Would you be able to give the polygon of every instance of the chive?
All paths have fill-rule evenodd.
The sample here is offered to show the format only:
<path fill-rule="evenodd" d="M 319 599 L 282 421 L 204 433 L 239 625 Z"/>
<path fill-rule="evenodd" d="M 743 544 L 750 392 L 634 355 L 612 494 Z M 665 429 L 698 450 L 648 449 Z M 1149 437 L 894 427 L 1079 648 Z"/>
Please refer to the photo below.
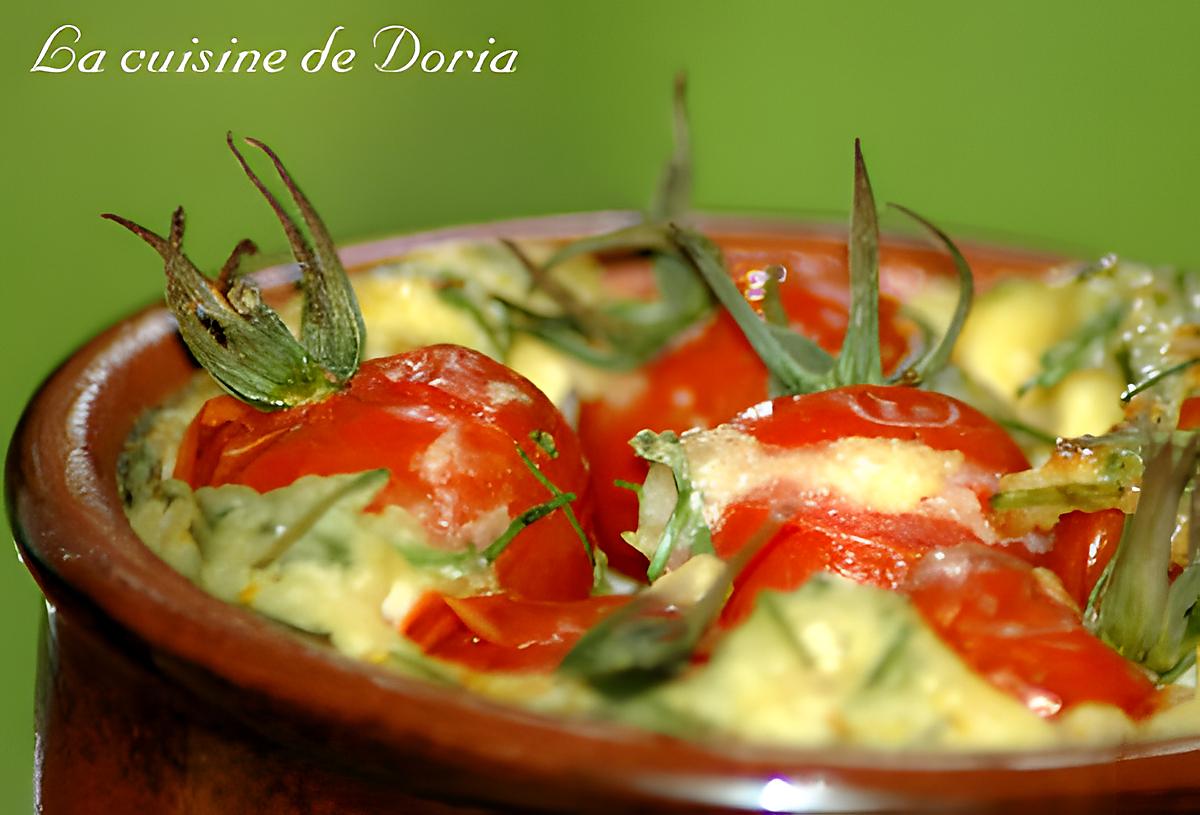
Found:
<path fill-rule="evenodd" d="M 552 509 L 561 507 L 569 523 L 582 544 L 586 554 L 593 568 L 594 578 L 594 585 L 599 586 L 604 581 L 606 574 L 605 560 L 596 554 L 571 505 L 577 496 L 573 493 L 564 493 L 546 477 L 519 444 L 515 444 L 516 451 L 523 462 L 538 481 L 553 495 L 555 499 L 538 507 L 544 507 L 554 503 L 559 499 L 563 499 L 560 504 Z M 542 517 L 550 511 L 538 516 Z"/>
<path fill-rule="evenodd" d="M 1188 369 L 1200 362 L 1200 356 L 1186 360 L 1154 373 L 1139 383 L 1129 386 L 1121 393 L 1120 398 L 1123 403 L 1127 403 L 1136 395 L 1156 385 L 1165 379 Z"/>
<path fill-rule="evenodd" d="M 503 552 L 516 536 L 520 532 L 527 527 L 558 509 L 567 506 L 576 499 L 576 494 L 568 492 L 556 494 L 553 498 L 541 504 L 536 505 L 524 511 L 514 518 L 502 534 L 491 544 L 483 550 L 482 555 L 487 562 L 491 563 Z"/>

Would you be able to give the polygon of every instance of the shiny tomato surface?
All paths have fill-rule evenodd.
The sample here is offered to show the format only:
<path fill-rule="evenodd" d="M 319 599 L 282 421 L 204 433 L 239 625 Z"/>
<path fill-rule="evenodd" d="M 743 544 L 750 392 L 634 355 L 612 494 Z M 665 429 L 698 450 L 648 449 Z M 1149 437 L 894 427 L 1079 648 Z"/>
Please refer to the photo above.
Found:
<path fill-rule="evenodd" d="M 722 612 L 721 622 L 725 627 L 738 624 L 752 612 L 759 593 L 766 590 L 788 591 L 797 588 L 816 572 L 830 572 L 867 585 L 894 590 L 929 550 L 977 539 L 971 531 L 954 520 L 911 513 L 890 514 L 849 509 L 831 504 L 808 505 L 794 514 L 774 537 L 755 555 L 735 580 L 734 589 Z M 743 505 L 725 520 L 714 540 L 718 553 L 726 558 L 737 551 L 769 513 L 766 508 Z"/>
<path fill-rule="evenodd" d="M 758 552 L 739 576 L 722 618 L 725 624 L 735 624 L 750 612 L 759 591 L 795 589 L 816 571 L 831 571 L 862 583 L 895 589 L 925 553 L 935 548 L 978 539 L 970 528 L 950 518 L 918 513 L 883 513 L 847 506 L 833 499 L 797 501 L 778 487 L 742 497 L 728 507 L 714 530 L 714 544 L 720 556 L 729 558 L 744 545 L 770 513 L 791 502 L 784 527 Z M 959 480 L 974 491 L 983 508 L 1000 475 L 1028 468 L 1027 458 L 1001 427 L 975 409 L 949 396 L 907 387 L 858 385 L 810 394 L 778 398 L 737 416 L 728 426 L 754 437 L 762 444 L 781 449 L 802 448 L 850 436 L 916 441 L 936 450 L 956 450 L 965 454 Z"/>
<path fill-rule="evenodd" d="M 459 598 L 429 592 L 420 599 L 400 626 L 400 632 L 417 644 L 426 654 L 483 671 L 541 672 L 554 670 L 583 633 L 630 600 L 630 596 L 600 596 L 574 601 L 541 601 L 519 600 L 506 595 L 493 595 Z"/>
<path fill-rule="evenodd" d="M 1080 608 L 1084 607 L 1092 590 L 1115 553 L 1124 528 L 1125 513 L 1116 508 L 1093 512 L 1074 511 L 1061 516 L 1052 533 L 1052 549 L 1037 559 L 1036 564 L 1052 571 L 1058 576 L 1068 594 Z"/>
<path fill-rule="evenodd" d="M 637 500 L 630 491 L 614 486 L 614 480 L 642 483 L 648 465 L 634 455 L 627 442 L 642 429 L 677 431 L 713 427 L 768 397 L 768 372 L 728 312 L 721 308 L 708 322 L 632 376 L 618 392 L 582 404 L 578 431 L 592 470 L 593 491 L 602 510 L 597 519 L 597 536 L 615 568 L 634 576 L 645 576 L 646 559 L 622 541 L 620 534 L 637 526 Z M 848 318 L 848 285 L 845 266 L 845 246 L 823 241 L 775 243 L 758 239 L 724 241 L 723 248 L 731 275 L 744 293 L 752 289 L 750 273 L 778 263 L 788 271 L 779 288 L 780 299 L 793 327 L 831 353 L 840 349 Z M 898 317 L 898 303 L 885 295 L 880 302 L 880 336 L 884 368 L 891 371 L 907 351 L 909 328 Z"/>
<path fill-rule="evenodd" d="M 1002 427 L 982 413 L 957 399 L 935 392 L 900 386 L 852 385 L 831 390 L 797 396 L 778 398 L 735 419 L 729 424 L 766 444 L 784 447 L 797 447 L 851 436 L 919 441 L 932 449 L 963 452 L 966 462 L 986 474 L 996 475 L 1025 469 L 1029 466 L 1025 455 Z"/>
<path fill-rule="evenodd" d="M 481 549 L 502 533 L 511 518 L 553 497 L 517 455 L 518 444 L 554 486 L 580 497 L 573 505 L 585 528 L 590 530 L 591 510 L 587 472 L 575 434 L 552 403 L 524 377 L 481 354 L 458 346 L 434 345 L 391 357 L 365 361 L 346 389 L 313 404 L 266 414 L 226 396 L 208 401 L 188 429 L 177 459 L 175 475 L 195 487 L 236 483 L 264 491 L 284 486 L 305 475 L 331 475 L 386 467 L 392 476 L 370 508 L 396 505 L 410 512 L 423 524 L 433 545 L 451 547 L 474 543 Z M 543 600 L 567 600 L 587 597 L 592 585 L 592 570 L 586 551 L 562 511 L 556 511 L 522 530 L 494 564 L 501 587 L 515 596 Z M 552 458 L 529 434 L 540 431 L 552 435 L 558 456 Z"/>
<path fill-rule="evenodd" d="M 1137 718 L 1154 710 L 1156 694 L 1154 683 L 1140 670 L 1083 628 L 1077 609 L 1046 587 L 1028 564 L 987 547 L 968 544 L 935 552 L 924 560 L 903 588 L 936 631 L 974 670 L 1042 716 L 1053 716 L 1083 701 L 1110 703 Z"/>

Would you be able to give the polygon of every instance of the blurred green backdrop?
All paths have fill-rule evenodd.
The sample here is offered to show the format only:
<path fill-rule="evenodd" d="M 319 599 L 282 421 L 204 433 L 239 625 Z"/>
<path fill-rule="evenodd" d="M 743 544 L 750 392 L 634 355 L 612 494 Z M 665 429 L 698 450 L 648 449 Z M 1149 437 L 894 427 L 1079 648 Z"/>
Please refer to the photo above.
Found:
<path fill-rule="evenodd" d="M 188 205 L 190 254 L 204 268 L 215 268 L 238 238 L 252 235 L 267 252 L 284 249 L 282 235 L 221 144 L 226 129 L 261 137 L 281 151 L 339 240 L 457 222 L 569 210 L 639 206 L 647 202 L 669 141 L 669 78 L 681 66 L 690 72 L 699 206 L 718 209 L 843 211 L 849 199 L 851 139 L 862 136 L 877 194 L 972 234 L 1021 236 L 1039 243 L 1183 264 L 1200 263 L 1195 192 L 1200 183 L 1198 4 L 1101 2 L 740 2 L 616 0 L 584 4 L 534 0 L 340 3 L 320 11 L 246 2 L 17 4 L 3 28 L 4 247 L 2 344 L 9 380 L 0 397 L 0 428 L 6 441 L 25 401 L 49 369 L 89 335 L 160 293 L 157 258 L 97 213 L 112 209 L 163 231 L 175 204 Z M 39 595 L 10 548 L 0 570 L 0 812 L 29 811 L 32 684 Z M 410 26 L 429 49 L 516 48 L 520 52 L 513 75 L 382 73 L 373 70 L 372 32 L 391 24 Z M 289 50 L 288 68 L 279 74 L 122 74 L 116 62 L 125 50 L 221 47 L 234 35 L 244 47 Z M 31 73 L 43 40 L 63 22 L 81 28 L 80 50 L 107 49 L 106 71 L 98 75 Z M 335 25 L 344 25 L 339 46 L 359 51 L 351 73 L 301 73 L 300 54 L 322 44 Z"/>

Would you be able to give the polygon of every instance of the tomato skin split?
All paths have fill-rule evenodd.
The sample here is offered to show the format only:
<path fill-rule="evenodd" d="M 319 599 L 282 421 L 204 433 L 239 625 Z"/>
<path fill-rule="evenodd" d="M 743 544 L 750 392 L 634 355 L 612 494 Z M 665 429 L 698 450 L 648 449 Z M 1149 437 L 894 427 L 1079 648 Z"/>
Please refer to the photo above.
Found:
<path fill-rule="evenodd" d="M 471 543 L 482 550 L 503 532 L 511 518 L 552 498 L 515 451 L 518 444 L 552 484 L 579 497 L 572 506 L 589 536 L 593 513 L 587 471 L 576 435 L 553 404 L 527 379 L 482 354 L 459 346 L 435 345 L 387 358 L 365 361 L 347 388 L 319 402 L 266 414 L 226 396 L 208 401 L 186 431 L 174 473 L 193 487 L 242 484 L 263 492 L 287 485 L 305 475 L 329 475 L 387 468 L 392 477 L 367 509 L 395 505 L 410 511 L 424 526 L 432 545 L 453 549 Z M 588 597 L 593 583 L 592 567 L 583 544 L 562 511 L 555 511 L 520 531 L 494 564 L 499 585 L 514 596 L 542 600 L 568 600 Z M 553 458 L 529 436 L 536 430 L 552 435 L 558 455 Z"/>

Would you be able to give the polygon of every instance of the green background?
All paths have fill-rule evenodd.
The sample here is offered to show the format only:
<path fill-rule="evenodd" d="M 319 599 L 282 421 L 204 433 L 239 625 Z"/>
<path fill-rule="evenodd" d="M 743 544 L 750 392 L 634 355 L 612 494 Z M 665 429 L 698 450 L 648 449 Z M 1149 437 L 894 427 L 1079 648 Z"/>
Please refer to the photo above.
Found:
<path fill-rule="evenodd" d="M 2 342 L 7 382 L 0 397 L 0 429 L 6 439 L 38 381 L 79 342 L 160 292 L 159 267 L 149 249 L 96 215 L 112 209 L 164 232 L 174 205 L 188 205 L 190 254 L 204 268 L 216 268 L 237 239 L 252 235 L 268 253 L 284 249 L 283 237 L 221 143 L 226 129 L 262 138 L 280 150 L 339 240 L 480 219 L 645 204 L 669 143 L 670 76 L 681 67 L 690 72 L 699 207 L 711 209 L 842 212 L 848 202 L 852 137 L 862 136 L 878 197 L 905 203 L 960 234 L 1011 236 L 1085 252 L 1113 251 L 1153 261 L 1195 264 L 1200 150 L 1197 146 L 1200 3 L 718 2 L 346 2 L 304 12 L 291 3 L 101 4 L 76 1 L 9 8 L 2 31 L 4 123 Z M 32 677 L 39 601 L 36 589 L 9 549 L 0 572 L 0 812 L 28 811 L 30 797 Z M 481 50 L 488 36 L 520 52 L 515 75 L 384 73 L 373 70 L 372 32 L 388 24 L 409 25 L 429 48 Z M 282 74 L 122 74 L 116 62 L 126 49 L 187 49 L 193 36 L 218 50 L 234 35 L 244 47 L 289 50 Z M 83 30 L 82 50 L 107 49 L 106 71 L 98 75 L 30 73 L 39 48 L 54 27 L 70 21 Z M 297 62 L 340 24 L 339 44 L 359 51 L 351 73 L 304 74 Z"/>

